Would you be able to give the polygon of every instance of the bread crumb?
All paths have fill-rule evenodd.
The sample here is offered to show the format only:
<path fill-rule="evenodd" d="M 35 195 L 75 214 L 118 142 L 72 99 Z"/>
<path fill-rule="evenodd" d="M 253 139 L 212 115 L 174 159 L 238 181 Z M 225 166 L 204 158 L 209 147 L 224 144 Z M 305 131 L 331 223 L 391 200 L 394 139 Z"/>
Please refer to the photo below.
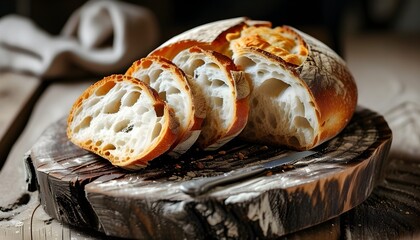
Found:
<path fill-rule="evenodd" d="M 221 155 L 225 155 L 226 153 L 226 151 L 219 151 L 218 153 Z"/>
<path fill-rule="evenodd" d="M 242 160 L 246 157 L 245 156 L 242 152 L 239 152 L 238 155 L 239 159 Z"/>

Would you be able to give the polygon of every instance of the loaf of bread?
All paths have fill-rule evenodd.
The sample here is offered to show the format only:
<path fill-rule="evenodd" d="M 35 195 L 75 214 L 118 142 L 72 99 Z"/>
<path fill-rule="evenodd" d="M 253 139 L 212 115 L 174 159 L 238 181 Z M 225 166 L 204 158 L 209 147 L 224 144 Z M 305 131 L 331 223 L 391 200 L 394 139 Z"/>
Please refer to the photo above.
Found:
<path fill-rule="evenodd" d="M 344 61 L 332 50 L 316 39 L 289 26 L 272 27 L 270 22 L 252 20 L 245 18 L 234 18 L 202 25 L 174 37 L 150 53 L 147 57 L 133 63 L 124 76 L 118 75 L 106 78 L 88 89 L 75 103 L 69 117 L 68 135 L 71 141 L 106 158 L 116 165 L 130 169 L 135 169 L 146 166 L 148 161 L 161 154 L 168 153 L 174 157 L 184 153 L 195 143 L 204 150 L 215 150 L 236 136 L 251 142 L 269 144 L 300 150 L 311 149 L 336 136 L 349 123 L 357 104 L 357 88 L 354 80 Z M 144 84 L 154 89 L 150 90 Z"/>
<path fill-rule="evenodd" d="M 319 41 L 297 30 L 287 26 L 272 28 L 270 22 L 250 20 L 246 18 L 236 18 L 206 24 L 190 30 L 172 38 L 153 51 L 150 55 L 158 55 L 172 59 L 180 52 L 192 46 L 199 46 L 204 49 L 217 51 L 233 59 L 239 70 L 244 71 L 247 78 L 251 85 L 250 108 L 248 123 L 240 136 L 249 141 L 279 145 L 301 150 L 313 148 L 337 135 L 349 122 L 355 110 L 357 103 L 357 88 L 354 80 L 344 61 L 332 50 Z"/>
<path fill-rule="evenodd" d="M 148 162 L 168 151 L 179 136 L 179 124 L 174 112 L 165 102 L 160 99 L 157 92 L 145 84 L 131 77 L 122 75 L 112 75 L 103 79 L 86 89 L 73 105 L 68 118 L 67 136 L 74 143 L 82 148 L 93 152 L 108 160 L 114 165 L 124 168 L 133 170 L 146 167 Z"/>
<path fill-rule="evenodd" d="M 178 138 L 172 147 L 170 154 L 176 157 L 186 152 L 196 141 L 200 134 L 203 120 L 205 116 L 206 109 L 205 101 L 202 95 L 192 87 L 183 71 L 170 61 L 164 58 L 151 56 L 139 60 L 133 63 L 131 67 L 127 70 L 126 75 L 131 76 L 147 84 L 157 91 L 162 100 L 166 102 L 170 107 L 174 109 L 176 117 L 178 118 L 180 125 L 180 133 Z"/>

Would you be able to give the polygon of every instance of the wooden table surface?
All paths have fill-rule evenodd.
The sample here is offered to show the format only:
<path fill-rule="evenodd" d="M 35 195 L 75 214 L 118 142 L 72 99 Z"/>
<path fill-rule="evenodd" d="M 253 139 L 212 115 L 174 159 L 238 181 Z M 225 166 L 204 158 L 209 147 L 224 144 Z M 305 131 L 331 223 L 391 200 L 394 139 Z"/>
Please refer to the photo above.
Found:
<path fill-rule="evenodd" d="M 357 81 L 359 92 L 359 104 L 384 115 L 393 132 L 393 140 L 385 180 L 376 187 L 370 197 L 363 203 L 340 216 L 318 225 L 286 236 L 287 239 L 411 239 L 420 238 L 420 67 L 420 36 L 368 35 L 350 37 L 346 41 L 346 60 Z M 94 79 L 58 81 L 45 82 L 35 77 L 16 73 L 0 72 L 0 162 L 2 166 L 0 174 L 0 239 L 104 239 L 101 235 L 81 231 L 65 226 L 50 218 L 39 205 L 38 193 L 27 191 L 26 175 L 23 160 L 25 155 L 46 127 L 66 115 L 75 99 Z"/>

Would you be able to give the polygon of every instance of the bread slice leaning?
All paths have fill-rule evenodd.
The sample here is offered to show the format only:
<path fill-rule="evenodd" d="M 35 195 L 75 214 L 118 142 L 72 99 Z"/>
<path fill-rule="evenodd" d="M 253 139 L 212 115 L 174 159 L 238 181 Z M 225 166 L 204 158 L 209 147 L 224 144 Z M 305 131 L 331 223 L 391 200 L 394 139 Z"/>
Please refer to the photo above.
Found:
<path fill-rule="evenodd" d="M 172 109 L 158 96 L 157 92 L 135 78 L 122 75 L 112 75 L 103 79 L 86 89 L 73 105 L 68 118 L 67 134 L 69 139 L 78 146 L 101 156 L 110 161 L 113 165 L 132 170 L 143 168 L 147 166 L 149 161 L 159 156 L 167 151 L 177 139 L 179 130 L 179 124 Z"/>
<path fill-rule="evenodd" d="M 240 133 L 247 123 L 249 107 L 248 98 L 250 91 L 249 84 L 246 80 L 243 72 L 237 70 L 236 66 L 231 59 L 215 51 L 205 50 L 198 47 L 193 47 L 182 51 L 176 55 L 172 61 L 188 75 L 192 76 L 191 83 L 199 94 L 203 95 L 206 105 L 206 117 L 203 123 L 200 136 L 197 141 L 198 146 L 205 150 L 216 150 L 235 137 Z"/>
<path fill-rule="evenodd" d="M 158 92 L 159 96 L 173 109 L 180 124 L 180 133 L 178 138 L 173 145 L 170 152 L 171 155 L 176 157 L 186 152 L 196 141 L 201 131 L 201 127 L 205 114 L 205 102 L 201 95 L 196 93 L 190 84 L 188 79 L 184 72 L 180 69 L 172 62 L 162 57 L 155 57 L 151 56 L 138 60 L 127 70 L 126 75 L 134 77 L 149 85 Z"/>

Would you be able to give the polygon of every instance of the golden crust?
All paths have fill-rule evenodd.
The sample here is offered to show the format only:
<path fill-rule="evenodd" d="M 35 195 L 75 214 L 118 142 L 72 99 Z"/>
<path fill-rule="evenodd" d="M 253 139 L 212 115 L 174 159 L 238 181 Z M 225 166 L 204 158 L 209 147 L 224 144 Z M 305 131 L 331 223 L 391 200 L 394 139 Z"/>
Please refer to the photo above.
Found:
<path fill-rule="evenodd" d="M 163 154 L 170 148 L 178 136 L 179 124 L 176 119 L 173 110 L 164 102 L 160 99 L 157 92 L 145 84 L 130 76 L 118 75 L 113 75 L 106 77 L 92 85 L 81 94 L 72 107 L 67 122 L 68 122 L 67 133 L 68 138 L 75 144 L 82 148 L 90 151 L 110 161 L 114 165 L 128 169 L 137 169 L 148 166 L 148 162 Z M 161 133 L 153 145 L 151 145 L 144 151 L 138 155 L 130 158 L 123 158 L 123 156 L 115 156 L 108 151 L 98 148 L 91 144 L 88 144 L 90 140 L 83 141 L 79 141 L 73 138 L 73 130 L 71 126 L 74 119 L 75 115 L 82 106 L 83 101 L 87 99 L 98 89 L 110 83 L 122 82 L 123 81 L 128 82 L 138 87 L 142 90 L 142 94 L 147 94 L 154 103 L 154 108 L 163 110 L 164 126 L 163 124 Z"/>

